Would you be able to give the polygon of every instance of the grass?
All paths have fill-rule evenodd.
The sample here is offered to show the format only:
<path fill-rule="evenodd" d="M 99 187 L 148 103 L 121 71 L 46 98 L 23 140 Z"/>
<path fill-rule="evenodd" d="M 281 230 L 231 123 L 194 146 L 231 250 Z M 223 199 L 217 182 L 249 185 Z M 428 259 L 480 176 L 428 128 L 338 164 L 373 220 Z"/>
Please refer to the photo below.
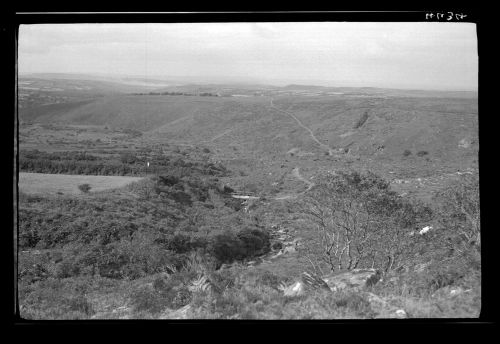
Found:
<path fill-rule="evenodd" d="M 123 187 L 128 184 L 141 180 L 143 178 L 137 177 L 115 176 L 100 176 L 78 175 L 48 174 L 19 172 L 19 191 L 29 194 L 51 194 L 53 195 L 61 193 L 69 195 L 77 195 L 83 192 L 77 187 L 82 184 L 88 184 L 91 188 L 91 193 L 101 191 Z"/>
<path fill-rule="evenodd" d="M 190 235 L 199 243 L 205 232 L 212 235 L 222 228 L 235 231 L 254 220 L 263 227 L 278 223 L 292 230 L 306 242 L 310 235 L 307 227 L 294 219 L 285 224 L 289 210 L 285 201 L 278 203 L 261 200 L 247 215 L 237 214 L 216 197 L 209 202 L 193 196 L 193 205 L 176 201 L 168 195 L 174 191 L 197 194 L 201 187 L 185 182 L 162 188 L 166 193 L 153 194 L 151 180 L 132 177 L 117 177 L 20 173 L 19 187 L 26 195 L 20 195 L 20 239 L 31 253 L 19 257 L 20 268 L 27 273 L 20 280 L 21 315 L 35 319 L 139 318 L 154 319 L 189 302 L 189 318 L 252 319 L 333 319 L 390 317 L 394 308 L 403 309 L 411 318 L 448 317 L 476 317 L 480 310 L 480 283 L 478 277 L 468 272 L 439 271 L 418 276 L 400 275 L 401 284 L 393 285 L 383 282 L 367 290 L 386 301 L 381 307 L 370 303 L 369 294 L 346 292 L 337 293 L 311 292 L 304 296 L 288 298 L 275 288 L 283 280 L 288 285 L 311 265 L 300 249 L 296 254 L 283 256 L 253 268 L 237 263 L 227 270 L 212 272 L 224 291 L 214 295 L 187 293 L 182 274 L 160 275 L 166 261 L 178 262 L 165 252 L 180 232 Z M 370 122 L 366 120 L 363 98 L 341 97 L 275 97 L 275 105 L 293 113 L 312 130 L 321 142 L 335 148 L 349 147 L 349 154 L 336 157 L 326 155 L 303 129 L 292 119 L 269 111 L 269 98 L 154 97 L 107 96 L 84 103 L 21 110 L 21 119 L 41 114 L 36 120 L 48 122 L 63 120 L 65 124 L 42 126 L 35 124 L 21 126 L 20 141 L 21 149 L 35 148 L 47 151 L 83 150 L 110 159 L 122 151 L 138 151 L 142 148 L 154 149 L 174 156 L 174 147 L 168 143 L 186 143 L 175 156 L 216 160 L 231 168 L 235 174 L 219 178 L 222 182 L 236 189 L 255 188 L 257 194 L 285 193 L 304 190 L 305 183 L 292 175 L 296 167 L 307 180 L 331 170 L 371 170 L 391 178 L 413 178 L 411 183 L 394 185 L 397 191 L 414 192 L 423 197 L 445 184 L 446 179 L 419 181 L 416 177 L 428 177 L 464 169 L 477 155 L 476 145 L 467 150 L 457 146 L 462 138 L 477 135 L 477 109 L 477 100 L 389 98 L 371 105 Z M 119 127 L 144 130 L 144 135 L 135 138 Z M 84 197 L 77 185 L 90 184 L 90 195 Z M 471 291 L 451 296 L 448 289 L 456 287 Z M 49 252 L 50 262 L 34 251 Z M 33 267 L 38 261 L 47 271 L 43 273 Z M 352 128 L 358 118 L 362 120 L 356 133 Z M 293 156 L 287 154 L 294 146 L 299 150 Z M 423 157 L 417 156 L 422 150 L 429 153 Z M 402 153 L 406 150 L 414 153 L 405 157 Z M 120 191 L 110 189 L 129 185 Z M 123 272 L 110 263 L 123 266 Z M 179 252 L 183 241 L 179 240 Z"/>

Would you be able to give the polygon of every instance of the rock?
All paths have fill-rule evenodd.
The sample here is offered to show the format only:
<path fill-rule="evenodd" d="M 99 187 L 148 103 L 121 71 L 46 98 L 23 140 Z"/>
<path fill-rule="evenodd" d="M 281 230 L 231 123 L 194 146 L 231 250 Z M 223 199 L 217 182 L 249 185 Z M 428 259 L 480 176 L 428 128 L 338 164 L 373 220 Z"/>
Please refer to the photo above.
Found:
<path fill-rule="evenodd" d="M 463 289 L 459 287 L 451 290 L 450 291 L 450 295 L 452 296 L 460 294 L 463 292 Z"/>
<path fill-rule="evenodd" d="M 289 247 L 285 247 L 285 249 L 283 251 L 284 254 L 289 253 L 294 254 L 292 253 L 296 253 L 296 249 L 295 246 L 287 246 Z"/>
<path fill-rule="evenodd" d="M 355 269 L 350 271 L 338 274 L 333 274 L 323 277 L 323 279 L 327 284 L 332 291 L 340 290 L 348 287 L 351 288 L 358 288 L 358 289 L 375 284 L 380 280 L 381 276 L 381 271 L 374 269 Z"/>
<path fill-rule="evenodd" d="M 469 148 L 472 142 L 470 142 L 472 141 L 465 138 L 461 140 L 460 141 L 458 145 L 461 148 Z"/>
<path fill-rule="evenodd" d="M 291 297 L 303 295 L 305 292 L 305 287 L 303 282 L 299 281 L 296 282 L 290 286 L 285 288 L 283 291 L 285 296 Z"/>
<path fill-rule="evenodd" d="M 398 309 L 397 311 L 396 309 L 395 315 L 396 317 L 401 319 L 403 318 L 407 318 L 407 316 L 406 312 L 402 309 Z"/>
<path fill-rule="evenodd" d="M 422 235 L 426 233 L 434 227 L 431 226 L 427 226 L 423 228 L 419 231 L 419 235 Z"/>
<path fill-rule="evenodd" d="M 281 249 L 278 253 L 270 257 L 270 259 L 273 259 L 278 257 L 282 255 L 283 253 L 283 252 Z"/>
<path fill-rule="evenodd" d="M 462 294 L 462 293 L 470 291 L 471 290 L 465 290 L 460 287 L 455 287 L 448 286 L 441 288 L 434 292 L 431 296 L 432 298 L 441 297 L 453 297 Z"/>
<path fill-rule="evenodd" d="M 302 276 L 302 282 L 308 287 L 314 289 L 324 289 L 326 290 L 331 291 L 329 287 L 325 281 L 321 278 L 315 274 L 306 272 L 303 272 L 301 278 Z"/>

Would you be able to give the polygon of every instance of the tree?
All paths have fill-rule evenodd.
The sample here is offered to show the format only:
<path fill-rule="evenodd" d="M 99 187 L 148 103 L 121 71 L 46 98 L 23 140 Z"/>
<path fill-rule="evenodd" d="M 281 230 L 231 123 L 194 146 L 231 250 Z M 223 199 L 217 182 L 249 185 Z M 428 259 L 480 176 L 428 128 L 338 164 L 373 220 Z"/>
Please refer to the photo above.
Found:
<path fill-rule="evenodd" d="M 479 189 L 479 179 L 477 174 L 464 176 L 459 180 L 440 192 L 436 193 L 434 200 L 439 203 L 440 223 L 446 232 L 446 245 L 449 250 L 459 254 L 465 254 L 472 246 L 478 251 L 480 251 L 481 238 L 480 233 L 480 212 Z"/>
<path fill-rule="evenodd" d="M 359 267 L 383 269 L 387 271 L 403 267 L 411 257 L 416 247 L 408 238 L 409 229 L 424 218 L 425 209 L 415 209 L 412 205 L 405 202 L 394 192 L 389 190 L 389 183 L 372 173 L 362 174 L 353 172 L 334 175 L 328 175 L 321 178 L 299 204 L 299 212 L 303 218 L 315 227 L 317 235 L 316 241 L 320 248 L 320 259 L 327 263 L 332 271 L 345 269 L 349 270 Z"/>

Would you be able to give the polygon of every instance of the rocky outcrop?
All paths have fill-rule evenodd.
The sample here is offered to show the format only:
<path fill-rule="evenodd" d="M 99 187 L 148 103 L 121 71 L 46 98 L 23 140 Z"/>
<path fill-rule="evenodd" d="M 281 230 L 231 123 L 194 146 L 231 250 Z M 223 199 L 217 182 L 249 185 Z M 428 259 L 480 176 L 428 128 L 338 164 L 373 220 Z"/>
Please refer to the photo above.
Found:
<path fill-rule="evenodd" d="M 355 269 L 350 271 L 338 274 L 333 274 L 322 277 L 332 291 L 336 291 L 347 288 L 354 289 L 352 288 L 359 289 L 372 285 L 376 283 L 380 280 L 381 276 L 381 271 L 374 269 Z"/>
<path fill-rule="evenodd" d="M 308 288 L 317 289 L 323 289 L 328 291 L 332 291 L 331 290 L 328 285 L 322 278 L 317 275 L 312 273 L 304 272 L 301 277 L 302 281 Z"/>
<path fill-rule="evenodd" d="M 321 289 L 335 292 L 347 288 L 356 290 L 360 290 L 365 287 L 375 284 L 381 279 L 381 274 L 379 270 L 373 269 L 356 269 L 346 272 L 328 275 L 321 277 L 312 273 L 304 272 L 301 276 L 301 280 L 289 286 L 283 286 L 280 288 L 284 293 L 285 296 L 298 296 L 303 294 L 308 290 Z"/>

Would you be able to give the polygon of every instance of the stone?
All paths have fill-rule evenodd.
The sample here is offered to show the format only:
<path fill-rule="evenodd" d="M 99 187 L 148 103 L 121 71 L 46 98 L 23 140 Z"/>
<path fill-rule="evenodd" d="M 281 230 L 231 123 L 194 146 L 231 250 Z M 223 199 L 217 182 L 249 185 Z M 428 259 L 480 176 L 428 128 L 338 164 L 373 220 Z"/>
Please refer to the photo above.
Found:
<path fill-rule="evenodd" d="M 270 257 L 270 259 L 273 259 L 278 257 L 282 255 L 283 253 L 282 249 L 281 251 L 280 251 L 276 254 Z"/>
<path fill-rule="evenodd" d="M 301 277 L 304 284 L 310 288 L 315 289 L 322 289 L 326 290 L 331 291 L 329 287 L 325 281 L 322 278 L 315 274 L 306 272 L 303 272 Z"/>
<path fill-rule="evenodd" d="M 427 226 L 423 228 L 419 231 L 419 235 L 422 235 L 426 233 L 434 227 L 431 226 Z"/>
<path fill-rule="evenodd" d="M 465 138 L 461 140 L 460 141 L 458 145 L 461 148 L 469 148 L 472 142 L 470 142 L 472 141 Z"/>
<path fill-rule="evenodd" d="M 399 310 L 396 310 L 395 314 L 396 318 L 401 318 L 399 319 L 407 318 L 407 316 L 406 312 L 402 309 L 397 309 Z"/>
<path fill-rule="evenodd" d="M 296 249 L 295 246 L 287 246 L 289 247 L 285 247 L 283 251 L 283 253 L 292 253 L 290 254 L 296 253 Z"/>
<path fill-rule="evenodd" d="M 293 297 L 303 295 L 305 292 L 305 287 L 303 282 L 299 281 L 296 282 L 290 286 L 285 288 L 284 291 L 284 295 L 289 297 Z"/>
<path fill-rule="evenodd" d="M 353 269 L 353 270 L 341 273 L 331 274 L 323 277 L 323 279 L 327 284 L 332 291 L 336 291 L 347 288 L 356 288 L 358 289 L 375 284 L 380 280 L 381 276 L 381 271 L 374 269 Z"/>

